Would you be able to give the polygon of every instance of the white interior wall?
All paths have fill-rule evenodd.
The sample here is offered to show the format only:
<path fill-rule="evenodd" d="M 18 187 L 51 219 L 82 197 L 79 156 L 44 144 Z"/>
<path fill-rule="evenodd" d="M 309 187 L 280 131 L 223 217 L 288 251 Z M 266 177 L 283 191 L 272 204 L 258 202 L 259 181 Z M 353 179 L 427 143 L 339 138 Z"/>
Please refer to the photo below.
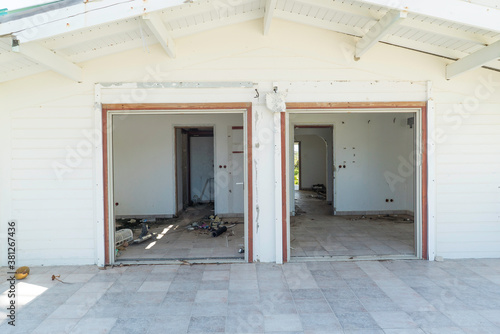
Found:
<path fill-rule="evenodd" d="M 403 175 L 400 182 L 395 182 L 391 188 L 391 178 L 386 175 L 399 175 L 398 169 L 402 158 L 408 160 L 414 151 L 413 132 L 406 124 L 406 119 L 413 115 L 406 113 L 399 114 L 391 113 L 365 114 L 358 113 L 340 114 L 313 114 L 309 112 L 305 114 L 290 114 L 291 127 L 305 123 L 322 124 L 334 124 L 334 163 L 335 183 L 334 204 L 338 214 L 348 213 L 373 212 L 410 211 L 408 191 L 414 190 L 407 185 L 414 181 L 414 165 L 409 165 L 408 175 Z M 385 202 L 386 199 L 393 199 L 393 202 Z"/>
<path fill-rule="evenodd" d="M 336 92 L 319 86 L 314 90 L 289 90 L 287 100 L 299 102 L 394 101 L 422 101 L 427 99 L 425 87 L 417 89 L 422 81 L 433 81 L 432 98 L 436 107 L 429 116 L 436 132 L 429 134 L 432 141 L 431 172 L 429 202 L 432 207 L 430 220 L 431 234 L 436 235 L 435 254 L 447 257 L 500 257 L 500 145 L 500 117 L 498 113 L 500 102 L 500 74 L 483 69 L 477 69 L 448 81 L 444 79 L 444 66 L 452 61 L 378 43 L 360 61 L 355 62 L 350 51 L 356 42 L 356 38 L 316 28 L 274 19 L 269 35 L 263 37 L 261 19 L 176 39 L 177 59 L 168 59 L 160 45 L 150 45 L 147 52 L 141 48 L 104 57 L 80 64 L 84 70 L 84 82 L 77 83 L 50 72 L 0 84 L 3 105 L 0 111 L 1 169 L 1 232 L 5 233 L 7 220 L 16 219 L 19 225 L 19 264 L 91 264 L 97 262 L 96 245 L 102 241 L 102 233 L 96 230 L 98 215 L 95 186 L 100 170 L 92 149 L 100 144 L 92 135 L 95 124 L 99 123 L 99 113 L 93 113 L 95 82 L 220 81 L 251 81 L 259 84 L 260 98 L 255 99 L 255 89 L 169 90 L 143 94 L 133 94 L 128 90 L 103 91 L 102 101 L 107 103 L 156 102 L 254 102 L 254 158 L 254 258 L 264 262 L 276 260 L 276 239 L 274 193 L 268 186 L 274 183 L 273 115 L 265 106 L 265 93 L 273 90 L 271 80 L 286 82 L 317 82 L 338 79 Z M 6 265 L 6 257 L 2 256 L 0 264 Z"/>
<path fill-rule="evenodd" d="M 327 151 L 326 142 L 320 137 L 316 135 L 296 135 L 294 140 L 302 142 L 300 147 L 301 151 L 300 174 L 301 179 L 300 182 L 302 189 L 312 189 L 313 185 L 320 184 L 327 186 L 327 173 L 326 169 L 327 163 Z"/>
<path fill-rule="evenodd" d="M 115 207 L 115 215 L 122 216 L 165 215 L 175 215 L 175 165 L 174 158 L 175 127 L 200 126 L 214 126 L 215 153 L 217 165 L 227 165 L 229 157 L 227 140 L 228 130 L 233 126 L 241 126 L 243 122 L 242 114 L 182 115 L 129 115 L 125 117 L 114 116 L 113 126 L 114 190 L 114 202 L 118 202 L 119 206 Z M 216 200 L 216 213 L 221 214 L 229 213 L 227 184 L 215 181 L 214 185 Z M 206 164 L 201 161 L 193 161 L 196 169 L 203 173 L 194 173 L 192 180 L 192 196 L 196 194 L 200 195 L 205 181 L 199 178 L 207 172 Z M 199 142 L 195 141 L 191 148 L 194 154 L 200 156 L 202 151 L 206 150 L 206 145 L 212 145 L 211 153 L 214 145 L 204 138 Z M 213 155 L 209 159 L 209 168 L 213 171 Z M 219 174 L 225 172 L 218 169 Z M 243 201 L 243 197 L 238 200 Z"/>
<path fill-rule="evenodd" d="M 190 165 L 191 173 L 190 171 L 191 198 L 194 202 L 195 197 L 202 202 L 209 202 L 214 199 L 214 191 L 212 187 L 214 183 L 209 179 L 213 179 L 214 175 L 214 137 L 190 137 Z M 235 200 L 244 201 L 242 196 Z M 228 209 L 226 213 L 230 212 L 229 209 L 229 204 L 227 204 Z"/>
<path fill-rule="evenodd" d="M 327 178 L 325 185 L 327 188 L 327 201 L 331 202 L 333 198 L 333 127 L 326 128 L 310 127 L 302 127 L 300 128 L 291 129 L 290 136 L 308 135 L 312 135 L 319 136 L 325 141 L 326 145 L 327 154 L 327 158 L 325 162 L 326 166 L 326 172 Z"/>

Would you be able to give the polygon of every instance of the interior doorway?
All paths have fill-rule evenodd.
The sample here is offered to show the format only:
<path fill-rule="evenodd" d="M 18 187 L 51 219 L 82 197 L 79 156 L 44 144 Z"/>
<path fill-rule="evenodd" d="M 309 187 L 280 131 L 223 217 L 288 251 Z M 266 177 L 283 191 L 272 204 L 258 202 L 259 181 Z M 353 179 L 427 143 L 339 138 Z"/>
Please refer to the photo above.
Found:
<path fill-rule="evenodd" d="M 178 112 L 161 110 L 142 112 L 106 112 L 110 131 L 107 137 L 108 147 L 108 178 L 110 202 L 114 204 L 109 207 L 109 234 L 110 263 L 125 263 L 167 261 L 242 261 L 252 248 L 248 246 L 248 194 L 243 191 L 247 178 L 245 123 L 248 119 L 244 110 L 210 112 L 188 111 Z M 232 152 L 236 141 L 240 151 L 239 159 L 233 159 Z M 234 194 L 232 182 L 237 178 L 241 191 Z M 241 133 L 233 140 L 234 128 L 240 129 Z"/>
<path fill-rule="evenodd" d="M 309 110 L 294 111 L 287 108 L 289 125 L 288 142 L 293 144 L 288 148 L 289 164 L 289 194 L 289 255 L 292 260 L 309 259 L 416 258 L 422 256 L 421 172 L 417 154 L 421 147 L 421 125 L 418 120 L 421 115 L 418 110 L 385 110 L 381 112 L 361 110 L 345 112 L 333 110 L 329 113 L 323 110 L 319 113 Z M 300 175 L 302 182 L 298 190 L 295 184 L 296 141 L 300 141 L 302 161 Z M 309 173 L 312 180 L 306 183 L 304 161 L 309 162 L 313 167 Z M 331 131 L 321 135 L 321 129 Z"/>

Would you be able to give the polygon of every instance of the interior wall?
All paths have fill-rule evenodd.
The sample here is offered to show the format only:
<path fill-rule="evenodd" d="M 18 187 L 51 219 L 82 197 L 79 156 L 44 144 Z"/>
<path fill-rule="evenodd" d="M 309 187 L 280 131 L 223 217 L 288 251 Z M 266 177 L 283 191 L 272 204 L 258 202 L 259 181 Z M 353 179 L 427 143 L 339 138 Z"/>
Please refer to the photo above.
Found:
<path fill-rule="evenodd" d="M 300 141 L 301 144 L 300 149 L 300 155 L 301 159 L 300 164 L 300 181 L 301 189 L 312 189 L 313 185 L 320 184 L 327 186 L 327 173 L 326 169 L 327 163 L 327 151 L 326 142 L 320 137 L 316 135 L 295 135 L 295 141 Z"/>
<path fill-rule="evenodd" d="M 126 216 L 162 215 L 169 216 L 176 214 L 175 197 L 175 182 L 174 141 L 174 127 L 183 126 L 214 126 L 215 156 L 218 165 L 227 165 L 229 160 L 227 139 L 231 126 L 241 126 L 243 122 L 242 114 L 182 115 L 163 115 L 129 115 L 125 117 L 114 116 L 113 125 L 113 166 L 114 202 L 120 203 L 115 208 L 115 216 Z M 214 189 L 216 200 L 216 213 L 225 214 L 229 212 L 229 196 L 227 184 L 220 182 L 214 182 Z M 191 148 L 198 156 L 202 155 L 199 149 L 208 150 L 208 146 L 214 147 L 205 138 L 204 142 L 195 140 Z M 195 175 L 195 184 L 191 186 L 195 193 L 200 195 L 205 181 L 201 179 L 197 180 Z M 201 161 L 199 166 L 206 167 L 213 170 L 213 153 L 207 163 Z M 207 174 L 207 169 L 203 168 L 203 172 Z M 218 174 L 224 173 L 217 169 Z M 243 201 L 243 197 L 238 200 Z"/>
<path fill-rule="evenodd" d="M 402 160 L 408 160 L 415 150 L 413 141 L 414 131 L 407 126 L 407 118 L 413 115 L 409 113 L 379 113 L 375 114 L 355 113 L 344 114 L 332 113 L 314 114 L 310 112 L 306 114 L 290 114 L 291 128 L 304 123 L 325 124 L 334 124 L 334 160 L 333 165 L 335 176 L 335 184 L 334 203 L 337 214 L 352 214 L 403 211 L 412 211 L 414 207 L 409 204 L 414 196 L 407 194 L 415 189 L 409 185 L 414 181 L 415 169 L 413 164 L 408 165 L 409 169 L 407 174 L 402 175 L 398 169 Z M 292 194 L 294 190 L 290 187 Z M 295 210 L 293 205 L 291 211 Z"/>
<path fill-rule="evenodd" d="M 214 169 L 214 137 L 190 137 L 190 182 L 191 190 L 190 188 L 191 201 L 195 201 L 196 198 L 198 202 L 209 202 L 214 199 L 213 185 Z M 240 198 L 242 202 L 243 197 Z"/>
<path fill-rule="evenodd" d="M 332 203 L 333 197 L 333 127 L 326 127 L 322 128 L 318 127 L 299 127 L 292 130 L 295 136 L 302 135 L 313 135 L 318 136 L 322 138 L 326 144 L 327 158 L 325 162 L 326 166 L 326 170 L 327 180 L 325 181 L 325 185 L 327 188 L 327 201 Z M 293 152 L 292 154 L 289 156 L 293 156 Z"/>

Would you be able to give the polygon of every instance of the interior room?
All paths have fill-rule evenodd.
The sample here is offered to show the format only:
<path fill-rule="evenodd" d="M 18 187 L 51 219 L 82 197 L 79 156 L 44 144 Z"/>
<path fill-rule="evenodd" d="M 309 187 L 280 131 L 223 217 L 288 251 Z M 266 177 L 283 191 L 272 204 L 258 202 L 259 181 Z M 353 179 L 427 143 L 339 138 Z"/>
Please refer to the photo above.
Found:
<path fill-rule="evenodd" d="M 307 258 L 380 257 L 415 257 L 416 226 L 415 222 L 416 146 L 416 114 L 409 112 L 385 112 L 381 113 L 296 113 L 290 115 L 289 151 L 291 176 L 290 183 L 290 247 L 291 257 Z"/>
<path fill-rule="evenodd" d="M 115 262 L 223 259 L 244 259 L 245 254 L 244 201 L 244 152 L 243 117 L 241 113 L 180 114 L 155 112 L 136 114 L 116 114 L 112 116 L 112 160 L 111 164 L 113 191 L 113 243 L 115 247 Z"/>

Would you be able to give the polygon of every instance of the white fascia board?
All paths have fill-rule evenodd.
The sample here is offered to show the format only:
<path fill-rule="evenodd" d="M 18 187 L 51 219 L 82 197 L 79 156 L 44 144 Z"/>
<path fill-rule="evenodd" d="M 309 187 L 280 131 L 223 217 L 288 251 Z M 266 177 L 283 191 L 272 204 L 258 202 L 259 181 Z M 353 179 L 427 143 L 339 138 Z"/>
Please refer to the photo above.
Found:
<path fill-rule="evenodd" d="M 358 59 L 365 53 L 374 45 L 384 38 L 388 33 L 391 28 L 402 18 L 406 17 L 406 13 L 398 11 L 391 10 L 379 20 L 376 24 L 372 26 L 364 36 L 356 43 L 355 54 L 355 59 Z"/>
<path fill-rule="evenodd" d="M 264 35 L 268 35 L 268 34 L 272 20 L 274 11 L 276 6 L 277 0 L 267 0 L 266 2 L 264 18 L 264 22 L 263 33 Z"/>
<path fill-rule="evenodd" d="M 148 27 L 152 32 L 170 58 L 176 58 L 176 49 L 174 40 L 170 34 L 167 30 L 160 17 L 158 13 L 152 13 L 150 14 L 146 14 L 142 16 L 143 19 Z"/>
<path fill-rule="evenodd" d="M 82 69 L 78 66 L 66 59 L 58 55 L 51 50 L 45 48 L 37 43 L 29 43 L 25 44 L 21 44 L 19 48 L 19 53 L 33 61 L 44 66 L 49 69 L 75 81 L 82 82 Z"/>
<path fill-rule="evenodd" d="M 460 0 L 417 0 L 400 0 L 396 1 L 378 0 L 357 0 L 365 3 L 402 11 L 406 11 L 410 13 L 432 17 L 451 22 L 457 23 L 491 31 L 500 32 L 500 9 L 475 4 Z"/>
<path fill-rule="evenodd" d="M 4 23 L 0 25 L 0 36 L 14 35 L 21 43 L 31 42 L 46 39 L 55 36 L 102 24 L 118 21 L 181 5 L 185 3 L 185 0 L 150 0 L 146 1 L 140 0 L 106 0 L 104 1 L 88 2 L 68 7 L 42 13 L 32 16 Z"/>
<path fill-rule="evenodd" d="M 463 73 L 480 67 L 496 59 L 500 59 L 500 40 L 494 43 L 477 51 L 446 66 L 446 79 L 450 79 L 458 75 Z"/>

